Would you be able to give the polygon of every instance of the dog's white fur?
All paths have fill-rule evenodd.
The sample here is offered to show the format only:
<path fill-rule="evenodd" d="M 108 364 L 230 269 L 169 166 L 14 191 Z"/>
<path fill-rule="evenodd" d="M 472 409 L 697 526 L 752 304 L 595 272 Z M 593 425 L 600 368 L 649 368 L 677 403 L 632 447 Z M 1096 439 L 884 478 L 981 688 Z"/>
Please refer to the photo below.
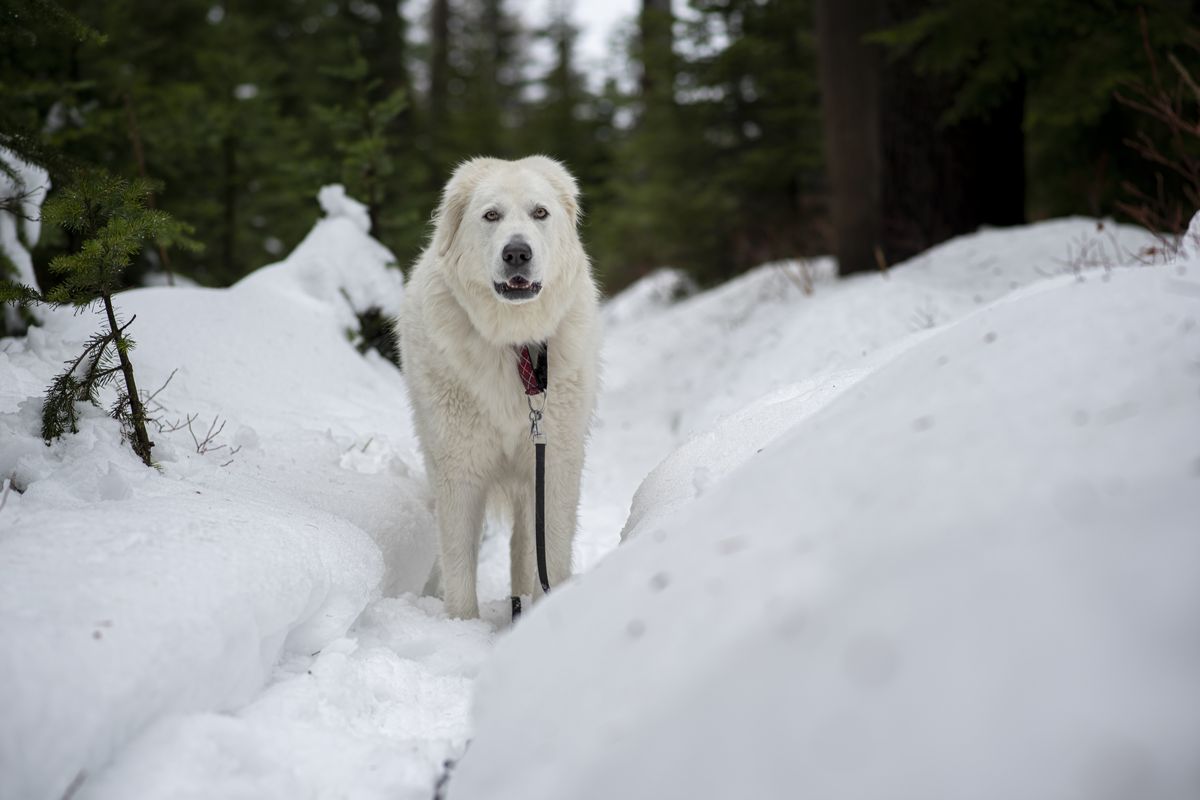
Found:
<path fill-rule="evenodd" d="M 403 367 L 408 381 L 416 425 L 434 495 L 439 528 L 442 583 L 447 611 L 455 617 L 477 617 L 476 572 L 479 542 L 488 496 L 507 494 L 513 513 L 511 592 L 535 597 L 541 590 L 537 579 L 533 529 L 534 471 L 528 405 L 518 375 L 514 345 L 545 341 L 549 342 L 549 382 L 542 428 L 547 437 L 546 500 L 547 561 L 551 586 L 569 578 L 585 442 L 594 407 L 598 380 L 600 333 L 597 289 L 578 233 L 579 199 L 576 181 L 558 161 L 536 155 L 518 161 L 478 158 L 461 164 L 447 184 L 434 219 L 436 230 L 410 276 L 399 323 Z M 518 302 L 500 296 L 493 284 L 505 282 L 502 249 L 519 236 L 532 247 L 531 280 L 543 284 L 538 296 Z M 501 216 L 494 222 L 484 217 L 492 210 Z"/>

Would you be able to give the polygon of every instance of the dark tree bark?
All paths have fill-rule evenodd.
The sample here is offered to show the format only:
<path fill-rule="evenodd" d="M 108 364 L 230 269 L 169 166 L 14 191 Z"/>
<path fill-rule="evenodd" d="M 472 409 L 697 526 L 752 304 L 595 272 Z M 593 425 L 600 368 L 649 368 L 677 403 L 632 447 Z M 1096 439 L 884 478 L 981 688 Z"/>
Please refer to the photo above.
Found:
<path fill-rule="evenodd" d="M 128 343 L 124 336 L 122 327 L 118 325 L 110 294 L 103 291 L 101 295 L 113 341 L 113 346 L 117 353 L 119 364 L 126 386 L 127 400 L 129 404 L 130 424 L 133 441 L 132 448 L 147 467 L 152 465 L 151 451 L 154 445 L 149 438 L 146 426 L 146 416 L 137 387 L 131 361 L 128 356 Z"/>
<path fill-rule="evenodd" d="M 877 258 L 882 239 L 882 176 L 879 108 L 881 55 L 878 47 L 862 42 L 865 35 L 879 28 L 882 17 L 882 0 L 816 0 L 816 26 L 825 147 L 832 198 L 833 244 L 841 275 L 880 268 Z"/>
<path fill-rule="evenodd" d="M 236 137 L 228 133 L 222 140 L 221 146 L 224 178 L 223 199 L 222 260 L 226 278 L 231 281 L 240 275 L 236 261 L 237 202 L 238 186 L 237 148 L 238 144 Z"/>
<path fill-rule="evenodd" d="M 1024 83 L 1017 79 L 988 115 L 951 124 L 944 121 L 960 86 L 955 80 L 916 73 L 909 59 L 889 58 L 879 47 L 862 42 L 865 35 L 912 18 L 929 6 L 929 0 L 817 0 L 816 9 L 819 65 L 834 235 L 833 245 L 841 275 L 882 268 L 915 255 L 942 241 L 987 225 L 1020 225 L 1025 219 Z"/>
<path fill-rule="evenodd" d="M 379 47 L 372 60 L 381 83 L 372 100 L 381 100 L 397 90 L 409 91 L 408 73 L 405 61 L 407 53 L 406 37 L 407 33 L 407 23 L 400 10 L 400 2 L 389 1 L 381 4 L 381 17 L 376 27 L 379 39 Z"/>
<path fill-rule="evenodd" d="M 881 247 L 887 263 L 897 263 L 957 235 L 974 231 L 982 225 L 1013 225 L 1025 222 L 1024 86 L 1017 82 L 989 115 L 947 125 L 943 118 L 952 105 L 960 84 L 953 80 L 915 73 L 907 59 L 889 60 L 882 72 L 880 121 L 882 150 L 882 225 Z M 885 24 L 890 25 L 910 18 L 928 5 L 927 0 L 887 0 Z"/>
<path fill-rule="evenodd" d="M 674 81 L 673 56 L 673 36 L 672 29 L 673 19 L 670 0 L 643 0 L 639 23 L 639 31 L 642 54 L 641 88 L 643 96 L 648 97 L 665 95 L 670 96 Z"/>
<path fill-rule="evenodd" d="M 449 60 L 449 0 L 432 0 L 431 11 L 431 49 L 430 72 L 430 93 L 429 97 L 430 113 L 434 128 L 438 129 L 445 120 L 448 100 Z"/>
<path fill-rule="evenodd" d="M 127 128 L 139 174 L 142 179 L 147 179 L 146 164 L 138 120 L 130 91 L 126 91 L 123 96 L 126 113 Z M 163 244 L 157 242 L 156 246 L 160 260 L 160 264 L 167 276 L 167 282 L 170 287 L 175 285 L 173 270 L 167 249 Z M 147 197 L 148 208 L 156 209 L 155 193 L 151 192 Z"/>

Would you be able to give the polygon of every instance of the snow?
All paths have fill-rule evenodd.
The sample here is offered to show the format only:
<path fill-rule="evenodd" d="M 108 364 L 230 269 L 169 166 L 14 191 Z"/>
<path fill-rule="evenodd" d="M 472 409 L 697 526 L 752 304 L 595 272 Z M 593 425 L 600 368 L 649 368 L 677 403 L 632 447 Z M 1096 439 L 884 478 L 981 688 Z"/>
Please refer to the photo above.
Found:
<path fill-rule="evenodd" d="M 162 424 L 194 422 L 177 430 L 151 431 L 161 471 L 146 470 L 120 441 L 118 427 L 99 410 L 88 409 L 80 431 L 47 449 L 39 438 L 40 393 L 61 364 L 100 323 L 92 313 L 52 312 L 23 339 L 5 340 L 0 355 L 0 472 L 24 492 L 9 494 L 0 529 L 0 639 L 9 644 L 0 660 L 0 798 L 60 797 L 80 773 L 88 778 L 155 721 L 189 712 L 232 711 L 256 696 L 283 654 L 308 656 L 341 637 L 374 597 L 421 590 L 434 559 L 431 516 L 399 372 L 380 357 L 361 357 L 348 342 L 353 298 L 399 293 L 401 279 L 386 252 L 351 219 L 323 218 L 288 260 L 259 271 L 231 289 L 155 288 L 123 292 L 117 301 L 138 344 L 133 357 L 141 388 L 165 386 L 156 399 Z M 209 450 L 197 443 L 218 430 Z"/>
<path fill-rule="evenodd" d="M 40 208 L 50 187 L 49 174 L 38 165 L 26 163 L 4 148 L 0 148 L 0 159 L 16 174 L 12 177 L 0 170 L 0 198 L 15 202 L 20 219 L 8 210 L 0 210 L 0 250 L 13 261 L 18 270 L 17 281 L 36 289 L 37 285 L 27 247 L 37 245 L 41 230 Z"/>
<path fill-rule="evenodd" d="M 0 202 L 0 216 L 0 255 L 6 258 L 16 269 L 16 275 L 6 275 L 0 261 L 0 277 L 12 278 L 19 283 L 37 289 L 38 285 L 29 250 L 37 243 L 40 235 L 40 208 L 50 187 L 49 174 L 39 166 L 24 162 L 7 149 L 0 147 L 0 160 L 13 171 L 12 177 L 0 169 Z M 4 317 L 10 327 L 16 327 L 17 320 L 12 308 L 4 308 Z M 16 215 L 3 207 L 15 201 Z"/>
<path fill-rule="evenodd" d="M 672 455 L 641 486 L 623 547 L 552 597 L 500 643 L 477 685 L 474 741 L 451 780 L 449 798 L 764 797 L 1195 797 L 1200 789 L 1200 584 L 1197 580 L 1200 459 L 1200 261 L 1169 268 L 1137 267 L 1046 280 L 908 342 L 828 393 L 809 380 L 734 415 Z M 892 276 L 932 289 L 941 254 Z M 950 307 L 959 275 L 948 272 L 936 303 Z M 1019 250 L 1022 234 L 998 234 Z"/>
<path fill-rule="evenodd" d="M 343 185 L 339 184 L 332 184 L 324 187 L 318 192 L 318 202 L 327 217 L 335 219 L 347 219 L 357 226 L 362 233 L 370 233 L 369 213 L 366 205 L 348 196 Z"/>
<path fill-rule="evenodd" d="M 355 352 L 356 311 L 397 309 L 404 286 L 390 254 L 369 236 L 366 209 L 337 186 L 319 195 L 325 216 L 293 254 L 224 290 L 184 286 L 137 289 L 117 298 L 138 343 L 133 362 L 161 421 L 183 426 L 152 433 L 159 470 L 142 467 L 101 410 L 87 410 L 79 432 L 47 448 L 37 435 L 41 391 L 98 320 L 55 311 L 23 338 L 0 340 L 0 479 L 14 483 L 0 515 L 0 798 L 45 798 L 430 798 L 450 761 L 449 797 L 1196 797 L 1200 763 L 1200 651 L 1196 645 L 1200 444 L 1200 257 L 1149 266 L 1156 240 L 1139 230 L 1075 218 L 958 238 L 883 274 L 834 281 L 828 259 L 807 264 L 815 292 L 801 292 L 798 263 L 770 264 L 707 292 L 691 294 L 680 272 L 658 271 L 607 303 L 604 388 L 589 451 L 572 580 L 507 630 L 507 549 L 500 514 L 490 520 L 480 567 L 484 621 L 448 620 L 438 599 L 420 596 L 434 560 L 433 519 L 401 374 L 376 354 Z"/>
<path fill-rule="evenodd" d="M 655 315 L 680 300 L 696 293 L 698 289 L 693 279 L 684 271 L 673 268 L 662 268 L 651 273 L 627 288 L 604 304 L 603 319 L 610 328 L 620 326 Z"/>

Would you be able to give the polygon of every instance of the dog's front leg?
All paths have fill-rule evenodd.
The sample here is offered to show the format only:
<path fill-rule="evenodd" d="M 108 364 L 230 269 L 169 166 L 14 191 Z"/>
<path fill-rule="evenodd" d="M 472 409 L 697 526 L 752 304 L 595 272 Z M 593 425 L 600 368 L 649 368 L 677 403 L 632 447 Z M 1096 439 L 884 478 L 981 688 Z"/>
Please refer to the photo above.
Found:
<path fill-rule="evenodd" d="M 513 528 L 510 543 L 510 590 L 512 595 L 517 597 L 533 595 L 537 580 L 533 522 L 534 492 L 532 467 L 530 468 L 526 479 L 518 481 L 511 494 L 511 502 L 513 510 Z"/>
<path fill-rule="evenodd" d="M 547 448 L 546 481 L 546 556 L 549 578 L 552 589 L 569 579 L 571 574 L 573 540 L 576 532 L 583 456 L 582 435 L 576 441 L 566 440 Z M 541 593 L 540 583 L 535 592 Z"/>
<path fill-rule="evenodd" d="M 442 575 L 445 605 L 448 613 L 455 618 L 477 618 L 479 614 L 476 590 L 476 574 L 479 544 L 486 498 L 484 488 L 476 482 L 460 479 L 447 478 L 438 481 L 436 499 L 439 530 Z"/>

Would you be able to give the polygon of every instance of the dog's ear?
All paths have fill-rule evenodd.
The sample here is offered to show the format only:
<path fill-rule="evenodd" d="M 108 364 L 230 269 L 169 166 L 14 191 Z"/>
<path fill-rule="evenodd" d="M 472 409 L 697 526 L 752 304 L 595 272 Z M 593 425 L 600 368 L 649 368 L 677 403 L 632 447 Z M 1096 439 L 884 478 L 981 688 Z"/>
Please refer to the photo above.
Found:
<path fill-rule="evenodd" d="M 496 159 L 484 158 L 476 158 L 461 163 L 456 169 L 444 188 L 440 204 L 434 215 L 435 230 L 432 246 L 439 257 L 445 257 L 449 252 L 461 225 L 472 195 L 481 180 L 486 169 Z"/>
<path fill-rule="evenodd" d="M 536 171 L 549 181 L 557 194 L 559 202 L 568 213 L 574 224 L 578 224 L 580 215 L 579 188 L 576 180 L 561 162 L 549 157 L 541 155 L 524 158 L 522 162 Z"/>

